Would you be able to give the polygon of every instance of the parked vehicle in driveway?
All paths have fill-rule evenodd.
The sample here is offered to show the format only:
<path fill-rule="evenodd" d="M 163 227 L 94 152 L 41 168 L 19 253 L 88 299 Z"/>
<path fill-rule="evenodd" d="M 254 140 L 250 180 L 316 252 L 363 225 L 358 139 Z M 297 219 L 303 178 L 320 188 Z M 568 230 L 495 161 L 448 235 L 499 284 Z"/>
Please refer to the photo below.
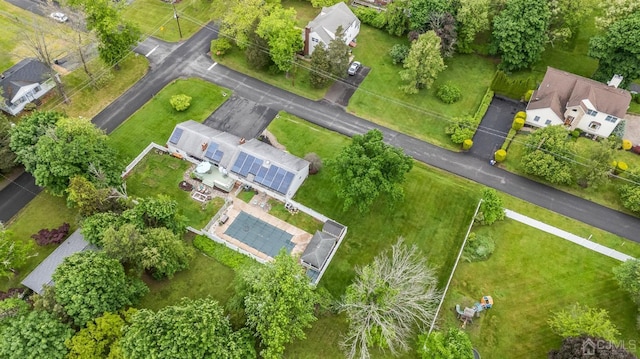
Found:
<path fill-rule="evenodd" d="M 68 21 L 68 17 L 63 13 L 59 12 L 54 12 L 50 14 L 50 16 L 51 18 L 58 22 L 63 23 Z"/>
<path fill-rule="evenodd" d="M 348 75 L 352 75 L 351 76 L 355 75 L 361 66 L 361 63 L 357 61 L 353 61 L 355 62 L 352 62 L 348 70 Z"/>

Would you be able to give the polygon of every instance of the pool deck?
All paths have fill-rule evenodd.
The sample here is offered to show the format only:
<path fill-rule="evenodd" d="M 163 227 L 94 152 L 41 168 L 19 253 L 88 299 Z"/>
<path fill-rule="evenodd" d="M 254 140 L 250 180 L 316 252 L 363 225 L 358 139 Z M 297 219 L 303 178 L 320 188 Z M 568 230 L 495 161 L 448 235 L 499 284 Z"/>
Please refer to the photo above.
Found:
<path fill-rule="evenodd" d="M 209 230 L 209 232 L 230 243 L 265 260 L 271 260 L 271 257 L 244 243 L 224 233 L 241 211 L 245 212 L 290 234 L 294 237 L 290 240 L 296 245 L 291 252 L 292 255 L 301 255 L 310 241 L 313 235 L 304 231 L 269 214 L 268 214 L 266 205 L 260 206 L 261 203 L 266 203 L 266 200 L 262 202 L 257 200 L 258 194 L 250 204 L 246 203 L 240 199 L 236 198 L 233 199 L 233 204 L 226 209 L 225 213 L 229 218 L 225 224 L 215 223 Z"/>

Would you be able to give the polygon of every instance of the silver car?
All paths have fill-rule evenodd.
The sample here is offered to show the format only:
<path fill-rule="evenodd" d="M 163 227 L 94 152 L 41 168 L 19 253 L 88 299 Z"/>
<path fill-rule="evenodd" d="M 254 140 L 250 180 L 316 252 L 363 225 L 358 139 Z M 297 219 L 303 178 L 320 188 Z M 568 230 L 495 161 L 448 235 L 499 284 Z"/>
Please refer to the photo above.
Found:
<path fill-rule="evenodd" d="M 356 74 L 358 70 L 361 66 L 361 63 L 357 61 L 353 61 L 355 62 L 352 62 L 348 70 L 348 75 L 350 75 L 352 76 Z"/>
<path fill-rule="evenodd" d="M 59 12 L 54 12 L 50 14 L 50 16 L 51 18 L 58 22 L 63 23 L 68 21 L 68 17 L 63 13 Z"/>

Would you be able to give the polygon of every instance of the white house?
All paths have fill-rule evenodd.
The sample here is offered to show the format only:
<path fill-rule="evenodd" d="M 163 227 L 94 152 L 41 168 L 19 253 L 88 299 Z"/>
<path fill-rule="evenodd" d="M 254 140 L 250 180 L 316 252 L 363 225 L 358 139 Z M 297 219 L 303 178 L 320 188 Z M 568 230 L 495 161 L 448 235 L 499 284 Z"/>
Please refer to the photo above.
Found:
<path fill-rule="evenodd" d="M 538 89 L 533 93 L 526 110 L 527 115 L 526 124 L 537 127 L 545 127 L 551 125 L 564 125 L 569 130 L 579 129 L 594 136 L 603 137 L 608 137 L 624 116 L 629 106 L 631 99 L 631 95 L 628 91 L 617 88 L 623 78 L 617 75 L 607 84 L 549 67 Z"/>
<path fill-rule="evenodd" d="M 353 47 L 355 46 L 354 40 L 358 35 L 360 28 L 360 21 L 344 2 L 340 2 L 330 7 L 323 7 L 319 15 L 313 20 L 308 23 L 302 34 L 304 42 L 304 56 L 311 56 L 316 46 L 321 43 L 328 47 L 329 43 L 335 38 L 335 33 L 341 25 L 344 32 L 345 43 Z"/>
<path fill-rule="evenodd" d="M 273 195 L 291 199 L 309 174 L 309 162 L 255 139 L 246 140 L 231 134 L 217 130 L 192 120 L 177 124 L 167 143 L 167 148 L 173 153 L 202 162 L 208 162 L 218 169 L 222 176 L 212 176 L 212 184 L 221 189 L 228 191 L 236 180 L 271 193 Z"/>
<path fill-rule="evenodd" d="M 2 88 L 2 100 L 0 104 L 0 109 L 14 116 L 21 112 L 27 104 L 33 102 L 37 104 L 39 99 L 49 92 L 55 86 L 55 82 L 49 75 L 47 67 L 42 63 L 33 58 L 28 58 L 21 61 L 0 75 L 0 88 Z"/>

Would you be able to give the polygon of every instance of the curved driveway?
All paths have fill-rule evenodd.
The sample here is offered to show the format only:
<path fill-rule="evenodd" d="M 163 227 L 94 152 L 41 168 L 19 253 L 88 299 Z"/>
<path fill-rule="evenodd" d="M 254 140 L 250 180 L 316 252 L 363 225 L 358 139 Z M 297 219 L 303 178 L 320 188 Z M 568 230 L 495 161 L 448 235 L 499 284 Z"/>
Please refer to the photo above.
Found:
<path fill-rule="evenodd" d="M 321 101 L 317 102 L 295 95 L 219 65 L 212 67 L 213 61 L 206 55 L 212 38 L 218 34 L 212 25 L 204 28 L 178 47 L 160 63 L 154 63 L 151 54 L 152 68 L 146 76 L 96 116 L 93 121 L 108 132 L 112 131 L 172 80 L 181 77 L 199 77 L 232 90 L 238 95 L 274 109 L 286 111 L 328 129 L 350 136 L 363 133 L 376 127 L 381 130 L 387 143 L 401 147 L 416 160 L 497 189 L 532 203 L 634 241 L 640 242 L 640 219 L 605 207 L 491 166 L 484 160 L 461 153 L 455 153 L 383 127 L 347 113 L 340 107 Z M 0 219 L 6 216 L 5 195 L 8 189 L 0 193 Z"/>

